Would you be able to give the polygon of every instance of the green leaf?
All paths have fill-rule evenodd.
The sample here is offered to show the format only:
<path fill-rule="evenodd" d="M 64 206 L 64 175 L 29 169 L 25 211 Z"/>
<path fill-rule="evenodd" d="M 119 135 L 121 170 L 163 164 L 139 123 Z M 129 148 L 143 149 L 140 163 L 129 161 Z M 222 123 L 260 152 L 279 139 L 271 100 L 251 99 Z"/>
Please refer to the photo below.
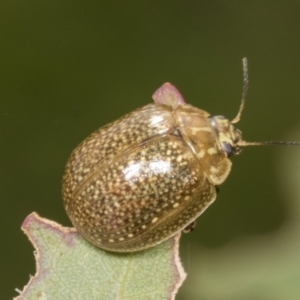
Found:
<path fill-rule="evenodd" d="M 126 300 L 149 299 L 173 299 L 186 275 L 181 265 L 178 255 L 178 245 L 180 234 L 153 248 L 136 253 L 124 254 L 108 252 L 95 247 L 83 239 L 74 228 L 67 228 L 47 219 L 40 218 L 36 213 L 32 213 L 25 220 L 22 226 L 23 231 L 28 235 L 36 250 L 35 255 L 36 259 L 37 271 L 19 296 L 15 300 L 28 299 L 32 300 L 39 299 L 53 299 L 57 300 L 64 299 L 86 299 L 90 300 L 97 299 L 122 299 Z"/>

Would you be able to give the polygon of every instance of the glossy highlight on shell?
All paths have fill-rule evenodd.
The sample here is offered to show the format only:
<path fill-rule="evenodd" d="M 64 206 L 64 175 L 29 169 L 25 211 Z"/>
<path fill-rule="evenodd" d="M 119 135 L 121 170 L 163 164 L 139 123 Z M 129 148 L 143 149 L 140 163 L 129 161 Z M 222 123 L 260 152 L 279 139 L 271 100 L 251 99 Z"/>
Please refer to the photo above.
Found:
<path fill-rule="evenodd" d="M 134 111 L 94 132 L 75 149 L 68 161 L 63 181 L 63 194 L 65 209 L 73 224 L 83 237 L 100 248 L 118 252 L 129 252 L 142 250 L 153 246 L 169 238 L 190 225 L 216 198 L 216 186 L 222 183 L 227 177 L 231 168 L 228 150 L 228 143 L 232 149 L 236 149 L 241 136 L 228 120 L 221 116 L 211 117 L 209 113 L 187 104 L 176 88 L 167 82 L 152 95 L 155 102 Z"/>

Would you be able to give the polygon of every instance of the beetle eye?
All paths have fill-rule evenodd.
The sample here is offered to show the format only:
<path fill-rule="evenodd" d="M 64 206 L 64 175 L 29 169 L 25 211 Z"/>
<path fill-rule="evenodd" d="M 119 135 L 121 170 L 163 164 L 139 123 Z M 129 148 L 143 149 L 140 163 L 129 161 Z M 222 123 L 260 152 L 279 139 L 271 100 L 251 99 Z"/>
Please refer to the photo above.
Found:
<path fill-rule="evenodd" d="M 223 150 L 226 152 L 228 157 L 229 157 L 235 154 L 235 152 L 234 147 L 230 144 L 226 142 L 223 142 L 222 145 Z"/>

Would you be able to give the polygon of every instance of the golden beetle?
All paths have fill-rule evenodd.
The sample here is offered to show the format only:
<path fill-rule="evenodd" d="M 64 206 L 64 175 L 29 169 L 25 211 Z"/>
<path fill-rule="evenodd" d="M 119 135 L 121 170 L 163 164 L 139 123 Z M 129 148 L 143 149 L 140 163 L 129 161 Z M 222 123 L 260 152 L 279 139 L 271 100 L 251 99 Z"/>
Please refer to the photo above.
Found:
<path fill-rule="evenodd" d="M 230 155 L 239 154 L 239 146 L 273 144 L 299 144 L 294 142 L 271 142 L 249 143 L 242 140 L 240 131 L 232 125 L 239 121 L 244 105 L 248 83 L 247 62 L 244 58 L 244 87 L 241 105 L 237 117 L 230 121 L 222 116 L 212 116 L 207 112 L 185 103 L 184 99 L 175 87 L 168 83 L 159 88 L 153 95 L 154 102 L 134 111 L 94 132 L 74 150 L 67 164 L 63 182 L 63 194 L 65 209 L 73 224 L 80 234 L 94 245 L 107 250 L 119 252 L 134 252 L 151 247 L 167 239 L 186 228 L 190 229 L 195 220 L 216 198 L 216 186 L 222 184 L 229 174 L 231 167 Z"/>

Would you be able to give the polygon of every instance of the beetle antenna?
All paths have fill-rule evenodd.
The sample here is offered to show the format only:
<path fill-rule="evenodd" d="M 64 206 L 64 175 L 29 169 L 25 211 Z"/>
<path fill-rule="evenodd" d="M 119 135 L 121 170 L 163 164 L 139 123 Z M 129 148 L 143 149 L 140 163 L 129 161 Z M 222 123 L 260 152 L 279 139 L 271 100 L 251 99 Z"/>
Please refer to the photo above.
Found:
<path fill-rule="evenodd" d="M 233 124 L 239 122 L 241 117 L 242 112 L 245 106 L 246 97 L 249 84 L 248 73 L 248 66 L 247 59 L 246 57 L 242 59 L 243 67 L 243 89 L 241 102 L 240 107 L 238 113 L 235 118 L 230 122 Z"/>
<path fill-rule="evenodd" d="M 233 124 L 239 122 L 241 117 L 242 112 L 245 106 L 246 97 L 249 84 L 248 73 L 248 66 L 247 59 L 246 57 L 242 59 L 243 65 L 243 89 L 241 102 L 239 110 L 236 116 L 231 122 L 231 124 Z M 290 141 L 273 141 L 253 142 L 248 142 L 241 140 L 237 143 L 237 145 L 242 147 L 247 146 L 256 146 L 273 145 L 294 146 L 300 146 L 300 142 Z"/>
<path fill-rule="evenodd" d="M 249 142 L 241 140 L 241 141 L 238 142 L 237 145 L 242 147 L 247 146 L 258 146 L 271 145 L 275 145 L 292 146 L 300 146 L 300 142 L 292 141 L 272 141 L 254 142 Z"/>

